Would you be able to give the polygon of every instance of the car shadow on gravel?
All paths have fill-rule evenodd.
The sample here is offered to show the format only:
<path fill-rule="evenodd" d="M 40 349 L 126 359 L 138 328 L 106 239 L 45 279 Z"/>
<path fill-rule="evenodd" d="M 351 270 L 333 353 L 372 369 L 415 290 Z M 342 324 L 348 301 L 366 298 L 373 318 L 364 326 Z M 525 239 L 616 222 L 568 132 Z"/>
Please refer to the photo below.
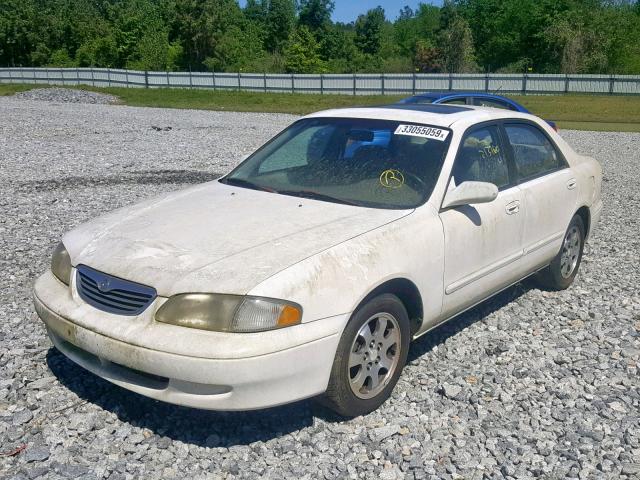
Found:
<path fill-rule="evenodd" d="M 175 440 L 206 447 L 231 447 L 235 445 L 247 445 L 260 441 L 264 442 L 314 425 L 315 417 L 327 422 L 338 422 L 346 420 L 311 400 L 301 401 L 279 407 L 247 412 L 215 412 L 172 405 L 145 397 L 116 386 L 85 370 L 68 359 L 53 346 L 47 353 L 46 361 L 50 369 L 63 386 L 75 393 L 84 402 L 92 404 L 102 409 L 116 414 L 119 420 L 132 426 L 146 429 L 151 432 L 147 442 Z M 518 298 L 533 287 L 531 280 L 515 285 L 434 330 L 412 344 L 407 362 L 413 362 L 464 329 Z"/>
<path fill-rule="evenodd" d="M 222 174 L 211 172 L 192 170 L 140 170 L 115 175 L 93 176 L 70 176 L 40 180 L 23 181 L 16 184 L 16 189 L 21 192 L 27 193 L 87 187 L 129 185 L 166 184 L 194 184 L 207 182 L 219 178 Z"/>
<path fill-rule="evenodd" d="M 231 447 L 235 445 L 247 445 L 260 441 L 265 442 L 313 425 L 315 417 L 322 417 L 324 412 L 310 400 L 296 402 L 288 405 L 261 410 L 241 412 L 219 412 L 202 410 L 178 406 L 154 400 L 116 386 L 82 368 L 61 354 L 54 346 L 47 351 L 46 361 L 50 369 L 64 387 L 69 389 L 79 397 L 81 403 L 89 403 L 117 415 L 119 421 L 131 426 L 149 430 L 151 434 L 145 442 L 153 442 L 164 438 L 207 447 Z M 96 411 L 92 407 L 88 411 Z M 70 408 L 69 413 L 75 412 Z"/>
<path fill-rule="evenodd" d="M 485 318 L 494 312 L 501 309 L 510 303 L 516 300 L 530 290 L 537 287 L 532 278 L 527 278 L 479 304 L 449 321 L 435 328 L 412 343 L 408 355 L 407 363 L 413 362 L 443 343 L 448 339 L 475 323 Z"/>

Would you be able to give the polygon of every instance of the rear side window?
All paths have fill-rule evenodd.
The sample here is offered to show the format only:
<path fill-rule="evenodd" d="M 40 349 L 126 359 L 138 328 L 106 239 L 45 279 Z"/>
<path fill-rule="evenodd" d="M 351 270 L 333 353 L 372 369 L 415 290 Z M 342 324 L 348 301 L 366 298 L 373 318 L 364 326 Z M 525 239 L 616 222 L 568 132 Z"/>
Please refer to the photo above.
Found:
<path fill-rule="evenodd" d="M 479 181 L 493 183 L 499 188 L 507 186 L 510 182 L 507 162 L 504 153 L 501 148 L 497 126 L 486 126 L 472 131 L 464 137 L 453 168 L 452 176 L 456 186 L 465 181 Z"/>
<path fill-rule="evenodd" d="M 508 139 L 513 150 L 516 169 L 519 179 L 528 179 L 546 174 L 564 167 L 564 161 L 546 136 L 538 129 L 532 125 L 522 124 L 506 124 L 505 129 Z"/>

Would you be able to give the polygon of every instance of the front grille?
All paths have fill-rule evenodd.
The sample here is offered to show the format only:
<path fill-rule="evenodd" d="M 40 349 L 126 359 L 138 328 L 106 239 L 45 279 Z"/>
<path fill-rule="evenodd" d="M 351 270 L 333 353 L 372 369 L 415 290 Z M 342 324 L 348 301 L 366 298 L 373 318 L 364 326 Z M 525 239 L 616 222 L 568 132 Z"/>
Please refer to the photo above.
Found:
<path fill-rule="evenodd" d="M 87 303 L 100 310 L 121 315 L 137 315 L 144 311 L 153 301 L 157 295 L 154 288 L 115 277 L 98 271 L 84 265 L 78 265 L 77 270 L 77 290 L 81 298 Z"/>

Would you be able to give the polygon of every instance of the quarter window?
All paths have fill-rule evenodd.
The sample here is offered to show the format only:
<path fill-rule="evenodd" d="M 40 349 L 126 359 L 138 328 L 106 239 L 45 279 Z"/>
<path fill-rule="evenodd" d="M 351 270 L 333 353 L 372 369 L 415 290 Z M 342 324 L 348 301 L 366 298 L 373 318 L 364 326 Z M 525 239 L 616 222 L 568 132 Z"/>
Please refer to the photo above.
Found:
<path fill-rule="evenodd" d="M 473 131 L 464 137 L 453 168 L 453 179 L 456 186 L 465 181 L 479 181 L 493 183 L 499 188 L 509 185 L 509 175 L 507 162 L 500 145 L 498 130 L 496 126 L 487 126 Z"/>
<path fill-rule="evenodd" d="M 532 125 L 522 124 L 507 124 L 505 127 L 507 137 L 513 150 L 515 163 L 519 179 L 526 179 L 536 177 L 557 170 L 563 166 L 563 161 L 558 153 L 547 137 L 538 129 Z"/>

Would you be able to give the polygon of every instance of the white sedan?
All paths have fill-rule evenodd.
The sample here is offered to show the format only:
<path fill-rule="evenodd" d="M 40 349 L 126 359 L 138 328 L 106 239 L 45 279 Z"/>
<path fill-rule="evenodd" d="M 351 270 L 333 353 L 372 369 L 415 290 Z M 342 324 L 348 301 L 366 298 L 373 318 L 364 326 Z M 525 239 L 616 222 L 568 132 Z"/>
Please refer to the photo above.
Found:
<path fill-rule="evenodd" d="M 296 121 L 221 179 L 114 211 L 66 233 L 53 255 L 51 268 L 35 282 L 35 306 L 55 346 L 66 356 L 93 373 L 127 389 L 170 403 L 215 410 L 257 409 L 320 395 L 324 402 L 344 416 L 355 416 L 374 410 L 388 398 L 406 362 L 410 341 L 533 273 L 546 288 L 567 289 L 577 274 L 585 241 L 598 222 L 601 211 L 601 166 L 593 159 L 578 155 L 542 119 L 511 111 L 440 105 L 396 106 L 343 109 L 315 113 Z"/>

